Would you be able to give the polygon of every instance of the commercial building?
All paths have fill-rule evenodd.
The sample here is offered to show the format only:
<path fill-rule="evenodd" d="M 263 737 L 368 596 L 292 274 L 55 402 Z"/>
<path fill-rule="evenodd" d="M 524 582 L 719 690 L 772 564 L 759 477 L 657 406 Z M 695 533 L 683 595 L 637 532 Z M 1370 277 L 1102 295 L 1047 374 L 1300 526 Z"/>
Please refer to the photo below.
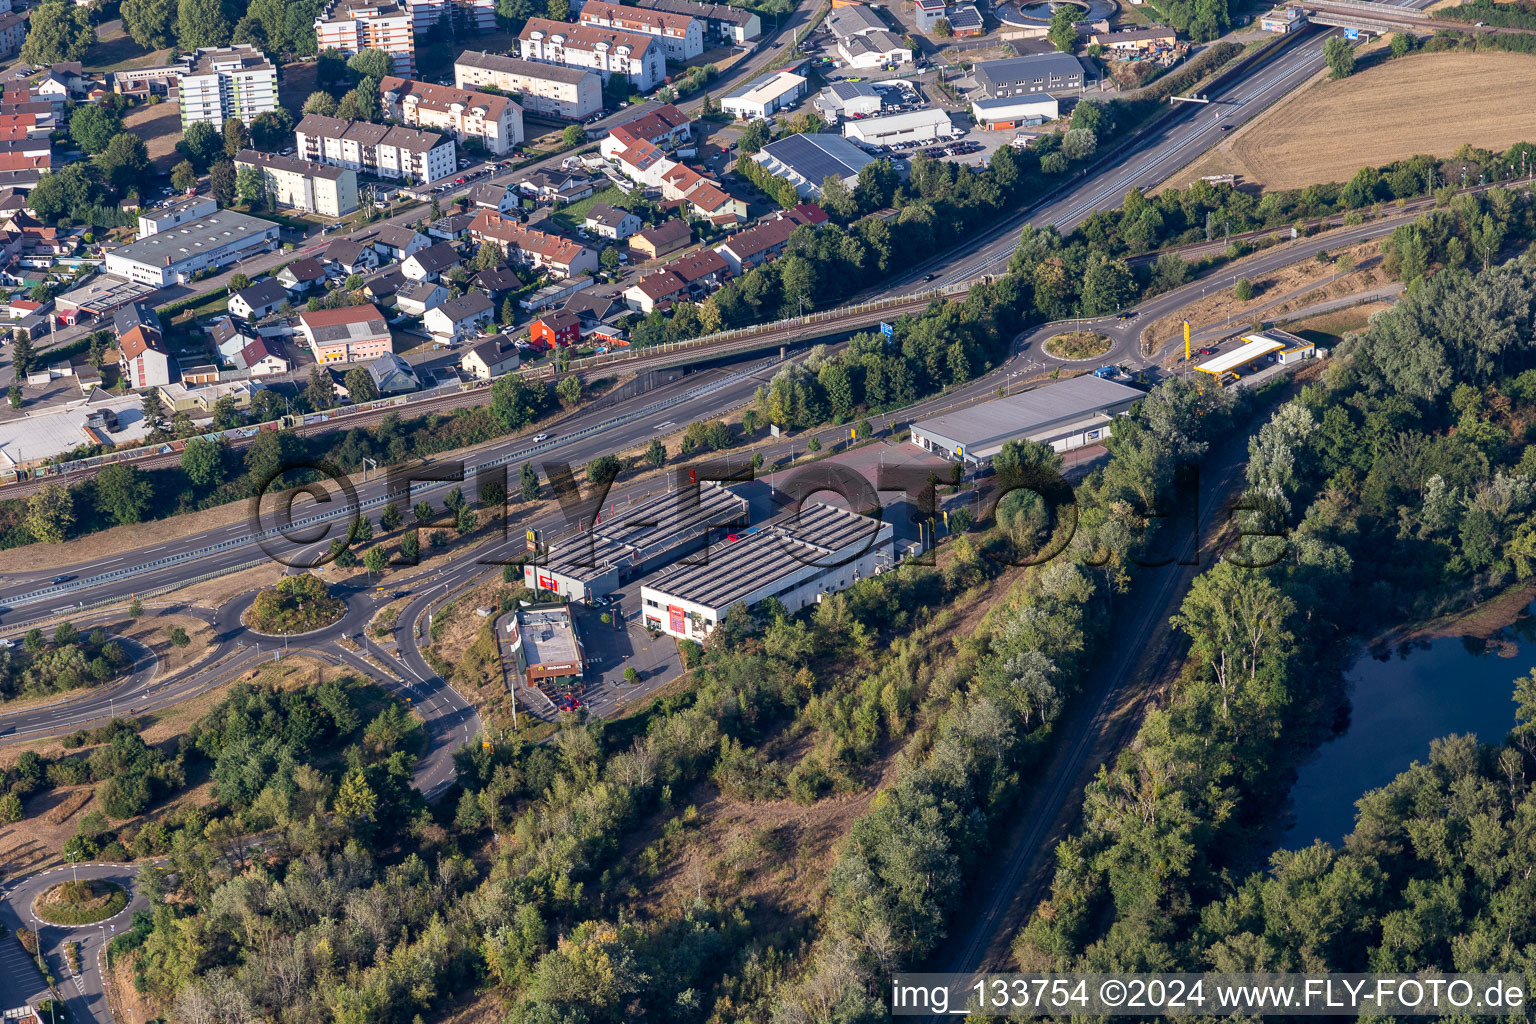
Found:
<path fill-rule="evenodd" d="M 414 14 L 398 0 L 333 0 L 321 12 L 314 23 L 319 53 L 334 48 L 347 57 L 369 48 L 379 49 L 392 56 L 394 74 L 408 77 L 415 75 Z"/>
<path fill-rule="evenodd" d="M 224 47 L 200 49 L 184 58 L 187 68 L 179 83 L 179 100 L 183 130 L 195 123 L 207 123 L 220 130 L 227 119 L 237 117 L 247 125 L 259 114 L 277 110 L 277 69 L 262 53 L 247 44 Z"/>
<path fill-rule="evenodd" d="M 842 130 L 846 138 L 877 146 L 890 146 L 905 143 L 925 143 L 950 137 L 954 127 L 947 111 L 935 108 L 924 108 L 918 110 L 877 117 L 845 121 Z"/>
<path fill-rule="evenodd" d="M 371 304 L 301 313 L 299 317 L 300 333 L 310 347 L 316 361 L 323 364 L 370 361 L 393 351 L 392 340 L 387 322 L 378 308 Z"/>
<path fill-rule="evenodd" d="M 279 225 L 230 210 L 224 210 L 177 226 L 166 228 L 107 252 L 104 268 L 107 273 L 157 287 L 186 282 L 198 271 L 227 265 L 245 257 L 275 249 L 279 243 Z"/>
<path fill-rule="evenodd" d="M 1047 93 L 1029 96 L 974 100 L 971 105 L 971 113 L 982 127 L 988 130 L 1006 130 L 1039 125 L 1059 118 L 1059 102 Z"/>
<path fill-rule="evenodd" d="M 627 7 L 601 0 L 587 0 L 580 8 L 579 22 L 583 25 L 621 30 L 655 36 L 663 42 L 666 59 L 681 63 L 699 56 L 705 48 L 705 32 L 703 23 L 690 15 L 637 7 Z"/>
<path fill-rule="evenodd" d="M 303 159 L 348 168 L 358 173 L 416 183 L 425 183 L 448 176 L 457 169 L 455 145 L 452 137 L 400 126 L 388 126 L 311 114 L 300 121 L 296 129 L 298 155 Z"/>
<path fill-rule="evenodd" d="M 853 119 L 879 115 L 883 102 L 880 92 L 867 82 L 838 81 L 831 84 L 820 92 L 813 101 L 813 106 L 826 123 L 835 124 L 844 119 Z"/>
<path fill-rule="evenodd" d="M 642 620 L 645 625 L 681 639 L 704 642 L 733 605 L 740 604 L 748 608 L 773 596 L 792 614 L 817 601 L 821 595 L 843 590 L 891 565 L 893 525 L 823 503 L 805 503 L 798 515 L 790 514 L 743 535 L 712 545 L 695 564 L 681 564 L 659 574 L 641 586 Z"/>
<path fill-rule="evenodd" d="M 665 44 L 658 38 L 635 32 L 555 21 L 545 18 L 529 18 L 519 36 L 520 55 L 526 60 L 591 69 L 601 74 L 605 79 L 616 74 L 625 77 L 636 89 L 645 92 L 659 85 L 665 77 Z"/>
<path fill-rule="evenodd" d="M 836 50 L 850 68 L 879 68 L 911 61 L 912 53 L 909 45 L 891 31 L 882 30 L 840 40 Z"/>
<path fill-rule="evenodd" d="M 602 78 L 596 72 L 578 67 L 566 67 L 484 52 L 464 51 L 455 62 L 455 85 L 462 89 L 490 86 L 521 95 L 525 112 L 581 121 L 603 109 Z"/>
<path fill-rule="evenodd" d="M 1262 31 L 1280 34 L 1288 34 L 1303 27 L 1308 23 L 1305 9 L 1293 6 L 1281 6 L 1273 9 L 1259 20 Z"/>
<path fill-rule="evenodd" d="M 262 173 L 268 195 L 278 206 L 339 218 L 355 212 L 359 206 L 356 172 L 352 169 L 247 149 L 237 152 L 234 163 L 237 169 L 252 168 Z"/>
<path fill-rule="evenodd" d="M 566 278 L 595 271 L 598 265 L 596 252 L 570 239 L 527 228 L 514 219 L 505 218 L 493 211 L 482 209 L 470 226 L 470 239 L 477 245 L 489 240 L 501 245 L 508 258 L 520 263 L 547 270 L 556 278 Z"/>
<path fill-rule="evenodd" d="M 914 13 L 916 26 L 920 31 L 933 34 L 940 20 L 947 20 L 947 0 L 916 0 Z"/>
<path fill-rule="evenodd" d="M 1111 435 L 1111 421 L 1144 396 L 1143 391 L 1091 375 L 1084 375 L 916 422 L 911 425 L 911 440 L 936 455 L 979 467 L 987 465 L 1006 441 L 1027 440 L 1048 444 L 1058 452 L 1098 443 Z"/>
<path fill-rule="evenodd" d="M 1284 364 L 1312 357 L 1316 352 L 1313 344 L 1287 331 L 1272 328 L 1261 332 L 1241 337 L 1244 344 L 1236 349 L 1220 354 L 1205 362 L 1197 365 L 1196 369 L 1220 379 L 1230 374 L 1235 378 L 1240 370 L 1252 363 L 1265 357 Z"/>
<path fill-rule="evenodd" d="M 501 155 L 508 153 L 524 140 L 523 109 L 509 97 L 488 93 L 476 92 L 387 75 L 380 83 L 381 106 L 388 115 L 414 127 L 440 130 L 451 134 L 461 143 L 476 139 L 490 154 Z"/>
<path fill-rule="evenodd" d="M 609 510 L 597 516 L 597 522 L 550 546 L 547 555 L 524 566 L 524 585 L 573 601 L 590 602 L 599 600 L 631 581 L 705 549 L 711 533 L 747 526 L 748 502 L 717 483 L 658 495 L 617 511 Z"/>
<path fill-rule="evenodd" d="M 783 69 L 765 73 L 721 98 L 721 108 L 740 120 L 764 119 L 780 110 L 792 107 L 806 95 L 809 79 L 793 70 Z"/>
<path fill-rule="evenodd" d="M 749 10 L 713 3 L 696 3 L 691 0 L 637 0 L 635 6 L 645 9 L 691 16 L 704 24 L 706 47 L 743 45 L 761 35 L 761 22 L 758 15 Z"/>
<path fill-rule="evenodd" d="M 1083 66 L 1073 55 L 1065 53 L 1047 53 L 979 63 L 973 68 L 973 76 L 982 95 L 992 99 L 1045 92 L 1054 93 L 1083 88 L 1085 81 Z"/>
<path fill-rule="evenodd" d="M 206 217 L 218 211 L 217 201 L 211 196 L 193 196 L 159 209 L 144 209 L 138 215 L 137 237 L 142 238 L 170 228 Z"/>
<path fill-rule="evenodd" d="M 751 157 L 770 172 L 788 180 L 802 197 L 819 198 L 822 184 L 828 176 L 835 177 L 852 186 L 856 184 L 859 171 L 876 159 L 842 136 L 822 134 L 794 134 L 769 144 Z"/>
<path fill-rule="evenodd" d="M 562 604 L 524 606 L 508 613 L 504 620 L 504 638 L 516 669 L 527 686 L 536 687 L 564 679 L 578 678 L 584 674 L 586 665 L 585 654 L 570 609 Z"/>
<path fill-rule="evenodd" d="M 1111 32 L 1095 32 L 1089 35 L 1090 44 L 1100 45 L 1113 52 L 1121 53 L 1163 48 L 1172 48 L 1177 42 L 1175 30 L 1162 26 L 1125 29 Z"/>

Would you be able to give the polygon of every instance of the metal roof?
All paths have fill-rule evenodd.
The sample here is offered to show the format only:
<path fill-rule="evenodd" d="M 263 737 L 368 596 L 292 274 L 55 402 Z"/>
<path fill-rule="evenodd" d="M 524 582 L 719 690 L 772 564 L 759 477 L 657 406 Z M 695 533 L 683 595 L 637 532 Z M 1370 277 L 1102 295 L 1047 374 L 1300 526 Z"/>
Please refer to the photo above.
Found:
<path fill-rule="evenodd" d="M 230 246 L 234 241 L 277 231 L 277 224 L 230 210 L 221 210 L 208 216 L 168 228 L 110 250 L 110 255 L 158 267 L 178 264 L 206 252 Z"/>
<path fill-rule="evenodd" d="M 1140 390 L 1090 375 L 1084 375 L 913 423 L 913 428 L 923 435 L 962 446 L 966 454 L 980 456 L 986 447 L 1037 433 L 1059 424 L 1072 422 L 1144 396 Z"/>
<path fill-rule="evenodd" d="M 1023 81 L 1031 81 L 1038 78 L 1069 77 L 1083 74 L 1083 67 L 1076 57 L 1069 53 L 1054 53 L 1040 54 L 983 62 L 976 65 L 973 72 L 977 82 L 984 86 L 988 84 L 997 85 Z"/>
<path fill-rule="evenodd" d="M 766 146 L 754 158 L 766 156 L 783 165 L 818 189 L 827 176 L 833 176 L 842 179 L 856 174 L 875 159 L 839 135 L 809 134 L 792 134 Z"/>
<path fill-rule="evenodd" d="M 848 560 L 847 551 L 873 545 L 882 530 L 890 528 L 881 521 L 823 503 L 805 503 L 797 517 L 790 514 L 737 541 L 727 541 L 711 546 L 697 564 L 677 565 L 645 585 L 648 589 L 710 608 L 724 609 L 804 568 L 831 568 Z"/>
<path fill-rule="evenodd" d="M 610 518 L 599 515 L 596 527 L 554 544 L 546 568 L 575 579 L 592 579 L 619 564 L 640 562 L 668 549 L 680 547 L 711 529 L 727 527 L 747 520 L 748 502 L 717 483 L 697 489 L 663 494 L 614 513 Z"/>
<path fill-rule="evenodd" d="M 1266 354 L 1288 347 L 1287 341 L 1263 333 L 1243 337 L 1245 344 L 1234 350 L 1220 354 L 1206 362 L 1197 366 L 1199 370 L 1218 375 L 1233 370 Z M 1297 345 L 1306 343 L 1289 335 Z"/>

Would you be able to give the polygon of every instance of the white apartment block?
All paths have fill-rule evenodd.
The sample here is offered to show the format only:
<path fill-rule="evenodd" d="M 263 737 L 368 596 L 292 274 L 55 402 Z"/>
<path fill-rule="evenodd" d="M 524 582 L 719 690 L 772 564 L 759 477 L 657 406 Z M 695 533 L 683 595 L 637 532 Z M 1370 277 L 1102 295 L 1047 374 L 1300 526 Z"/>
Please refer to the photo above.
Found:
<path fill-rule="evenodd" d="M 455 62 L 455 85 L 462 89 L 493 87 L 509 93 L 519 93 L 524 111 L 572 120 L 582 120 L 603 109 L 602 79 L 596 72 L 578 67 L 565 67 L 483 52 L 465 50 Z"/>
<path fill-rule="evenodd" d="M 455 143 L 451 137 L 400 126 L 387 126 L 310 114 L 305 116 L 296 128 L 297 154 L 301 159 L 347 168 L 362 174 L 420 184 L 446 177 L 457 169 Z"/>
<path fill-rule="evenodd" d="M 348 57 L 368 48 L 381 49 L 393 58 L 393 73 L 407 77 L 415 75 L 414 14 L 398 0 L 333 0 L 322 11 L 314 24 L 319 52 L 334 48 Z"/>
<path fill-rule="evenodd" d="M 413 17 L 413 25 L 415 34 L 423 34 L 445 17 L 452 23 L 457 20 L 478 32 L 494 32 L 496 28 L 495 12 L 496 8 L 495 0 L 406 0 Z"/>
<path fill-rule="evenodd" d="M 237 152 L 234 162 L 237 169 L 254 168 L 262 173 L 268 194 L 273 197 L 277 205 L 331 217 L 342 217 L 357 210 L 359 204 L 356 173 L 351 169 L 247 149 Z"/>
<path fill-rule="evenodd" d="M 704 50 L 704 26 L 702 21 L 687 15 L 664 11 L 622 6 L 602 0 L 588 0 L 581 8 L 580 23 L 584 25 L 616 29 L 659 37 L 664 42 L 666 59 L 682 62 L 698 57 Z"/>
<path fill-rule="evenodd" d="M 390 76 L 380 82 L 381 104 L 386 114 L 411 126 L 450 132 L 461 144 L 477 138 L 487 151 L 498 156 L 509 153 L 524 140 L 522 108 L 508 97 Z"/>
<path fill-rule="evenodd" d="M 661 39 L 639 33 L 587 25 L 579 25 L 542 18 L 529 18 L 519 36 L 520 53 L 524 59 L 562 65 L 589 68 L 603 75 L 605 81 L 612 75 L 623 75 L 638 90 L 646 92 L 661 84 L 665 76 L 666 57 Z"/>
<path fill-rule="evenodd" d="M 275 66 L 261 52 L 244 44 L 225 47 L 200 49 L 185 58 L 186 70 L 179 83 L 179 99 L 183 129 L 197 122 L 208 123 L 220 130 L 227 119 L 237 117 L 248 126 L 258 114 L 277 110 L 277 74 Z"/>

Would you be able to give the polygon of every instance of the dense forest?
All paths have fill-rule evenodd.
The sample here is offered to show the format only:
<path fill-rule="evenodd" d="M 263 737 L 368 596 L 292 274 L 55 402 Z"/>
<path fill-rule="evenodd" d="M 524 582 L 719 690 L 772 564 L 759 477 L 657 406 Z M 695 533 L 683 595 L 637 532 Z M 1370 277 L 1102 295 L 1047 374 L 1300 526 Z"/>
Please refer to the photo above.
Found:
<path fill-rule="evenodd" d="M 1536 264 L 1529 256 L 1488 270 L 1446 269 L 1420 280 L 1403 301 L 1349 339 L 1323 377 L 1277 411 L 1251 443 L 1247 480 L 1257 528 L 1289 537 L 1246 538 L 1236 553 L 1201 576 L 1173 623 L 1189 640 L 1191 656 L 1164 703 L 1086 793 L 1084 830 L 1061 846 L 1053 891 L 1020 937 L 1015 950 L 1025 968 L 1389 971 L 1424 968 L 1526 970 L 1536 925 L 1523 894 L 1530 855 L 1524 823 L 1530 813 L 1532 682 L 1520 686 L 1520 725 L 1506 747 L 1482 747 L 1462 737 L 1437 744 L 1432 760 L 1365 799 L 1355 832 L 1340 852 L 1321 844 L 1300 852 L 1274 854 L 1266 873 L 1249 874 L 1262 859 L 1261 834 L 1290 787 L 1295 765 L 1322 736 L 1339 698 L 1340 670 L 1360 638 L 1400 623 L 1466 607 L 1536 574 L 1536 452 L 1530 426 L 1536 417 Z"/>

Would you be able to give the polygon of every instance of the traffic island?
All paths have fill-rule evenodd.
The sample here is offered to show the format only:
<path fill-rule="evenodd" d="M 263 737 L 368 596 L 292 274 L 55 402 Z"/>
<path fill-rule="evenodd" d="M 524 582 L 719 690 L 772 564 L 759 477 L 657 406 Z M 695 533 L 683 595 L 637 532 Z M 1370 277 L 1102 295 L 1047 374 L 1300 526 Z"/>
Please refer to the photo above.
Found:
<path fill-rule="evenodd" d="M 38 918 L 50 924 L 68 926 L 85 926 L 105 921 L 120 913 L 127 907 L 130 897 L 125 886 L 106 880 L 96 879 L 64 882 L 43 892 L 35 901 L 34 912 Z"/>
<path fill-rule="evenodd" d="M 320 631 L 336 623 L 346 614 L 346 603 L 331 593 L 325 583 L 315 574 L 305 573 L 300 575 L 284 576 L 274 587 L 261 590 L 241 618 L 243 624 L 254 632 L 267 636 L 291 637 Z"/>
<path fill-rule="evenodd" d="M 1080 331 L 1059 334 L 1047 339 L 1043 344 L 1044 351 L 1051 356 L 1065 360 L 1089 360 L 1101 357 L 1111 349 L 1111 341 L 1107 336 L 1090 331 Z"/>

